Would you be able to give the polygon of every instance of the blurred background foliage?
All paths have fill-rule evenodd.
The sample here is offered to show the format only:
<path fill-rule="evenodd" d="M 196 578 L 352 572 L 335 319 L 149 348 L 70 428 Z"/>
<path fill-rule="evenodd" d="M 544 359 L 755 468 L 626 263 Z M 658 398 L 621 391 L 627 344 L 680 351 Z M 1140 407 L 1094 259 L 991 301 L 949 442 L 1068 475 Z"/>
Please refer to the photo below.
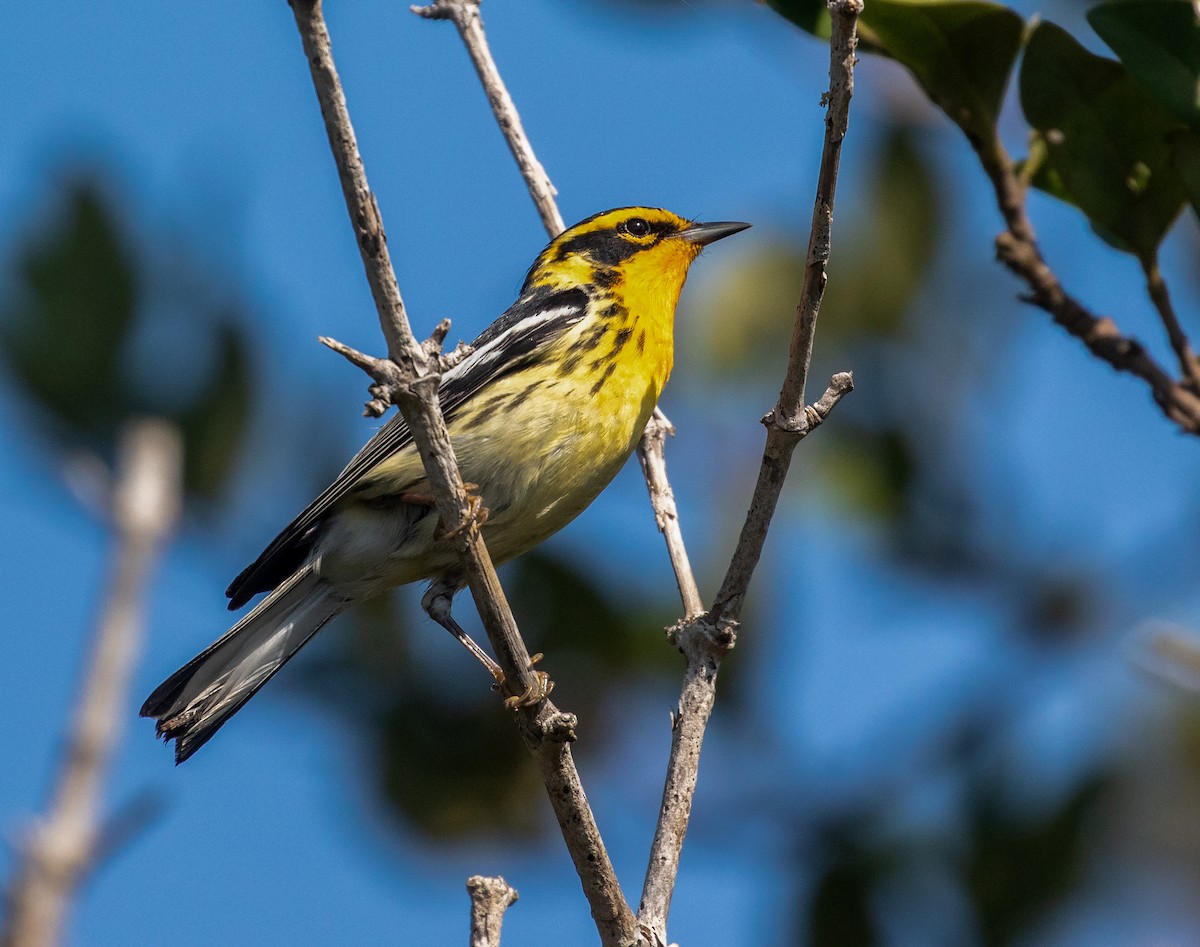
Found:
<path fill-rule="evenodd" d="M 984 188 L 927 145 L 933 114 L 909 102 L 880 121 L 876 135 L 854 139 L 857 189 L 843 197 L 818 345 L 818 370 L 850 368 L 867 380 L 803 449 L 804 473 L 790 489 L 828 505 L 879 549 L 879 582 L 916 582 L 928 597 L 988 612 L 1006 643 L 1006 669 L 961 699 L 930 693 L 914 699 L 909 713 L 932 716 L 935 740 L 855 792 L 815 799 L 785 739 L 753 741 L 766 763 L 720 740 L 779 727 L 753 689 L 782 631 L 751 616 L 722 693 L 707 770 L 751 766 L 776 774 L 768 791 L 753 777 L 725 794 L 726 819 L 765 821 L 784 843 L 775 857 L 786 887 L 784 942 L 826 947 L 893 943 L 1009 945 L 1050 943 L 1082 898 L 1120 892 L 1130 869 L 1195 901 L 1200 888 L 1200 715 L 1192 696 L 1161 689 L 1133 711 L 1145 719 L 1137 742 L 1104 735 L 1087 754 L 1067 753 L 1049 777 L 1031 774 L 1022 702 L 1072 686 L 1091 657 L 1123 646 L 1125 631 L 1144 616 L 1117 588 L 1122 577 L 1077 551 L 1021 543 L 979 471 L 981 440 L 1021 417 L 979 419 L 972 400 L 1013 347 L 1014 289 L 990 276 L 979 299 L 980 274 L 955 256 L 959 241 L 987 245 L 992 233 L 963 234 L 954 224 L 963 191 Z M 251 458 L 317 489 L 336 463 L 335 452 L 306 444 L 342 444 L 352 404 L 332 413 L 301 385 L 287 390 L 288 414 L 305 417 L 304 445 L 274 443 L 265 457 L 250 433 L 273 421 L 266 354 L 252 343 L 255 319 L 231 278 L 151 234 L 133 234 L 105 172 L 82 165 L 59 178 L 9 255 L 0 323 L 0 356 L 29 425 L 57 469 L 92 471 L 111 454 L 115 429 L 130 413 L 166 414 L 185 430 L 193 531 L 203 544 L 228 520 L 227 484 Z M 1188 199 L 1197 204 L 1197 99 L 1180 92 L 1200 67 L 1194 7 L 1178 1 L 1108 3 L 1087 16 L 1121 61 L 1097 57 L 1049 21 L 1033 25 L 996 4 L 868 1 L 866 47 L 901 61 L 936 104 L 973 138 L 996 132 L 1011 70 L 1026 37 L 1018 94 L 1039 153 L 1036 185 L 1080 208 L 1105 241 L 1150 259 Z M 298 695 L 353 723 L 364 784 L 392 827 L 444 841 L 547 831 L 541 787 L 510 723 L 457 649 L 437 647 L 410 597 L 395 596 L 360 606 L 319 642 L 286 682 Z M 587 730 L 580 752 L 598 758 L 620 744 L 620 702 L 641 687 L 669 702 L 681 667 L 657 630 L 678 617 L 673 588 L 646 591 L 598 548 L 581 552 L 548 546 L 507 567 L 504 578 L 521 626 Z M 712 543 L 693 549 L 703 574 L 719 572 L 741 512 L 744 483 L 759 435 L 745 421 L 771 404 L 779 382 L 806 251 L 798 228 L 731 249 L 688 314 L 694 329 L 680 342 L 704 387 L 677 380 L 685 416 L 709 417 L 715 429 Z M 664 0 L 592 0 L 634 20 L 649 16 L 669 26 L 678 5 Z M 770 0 L 792 22 L 820 34 L 823 4 Z M 794 577 L 768 569 L 755 592 L 769 599 L 791 596 Z M 1048 140 L 1048 129 L 1078 127 L 1085 149 Z M 1177 569 L 1196 575 L 1200 551 L 1179 548 Z M 776 530 L 802 529 L 785 509 Z M 1130 160 L 1147 172 L 1130 185 Z"/>

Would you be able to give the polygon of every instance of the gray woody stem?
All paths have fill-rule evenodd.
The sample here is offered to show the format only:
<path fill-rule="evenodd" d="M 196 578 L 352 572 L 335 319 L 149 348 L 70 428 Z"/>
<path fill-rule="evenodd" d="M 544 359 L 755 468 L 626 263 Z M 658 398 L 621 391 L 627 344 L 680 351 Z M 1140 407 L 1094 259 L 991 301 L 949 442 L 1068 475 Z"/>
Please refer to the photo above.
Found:
<path fill-rule="evenodd" d="M 178 432 L 163 421 L 144 420 L 130 424 L 121 436 L 112 510 L 115 544 L 107 599 L 104 603 L 49 814 L 30 833 L 22 859 L 7 896 L 6 925 L 0 940 L 4 947 L 48 947 L 62 942 L 62 929 L 69 900 L 98 853 L 103 839 L 100 790 L 127 713 L 129 682 L 141 643 L 147 584 L 162 545 L 177 520 L 180 502 L 181 448 Z"/>
<path fill-rule="evenodd" d="M 794 327 L 786 373 L 778 404 L 764 420 L 768 430 L 760 473 L 738 544 L 711 610 L 701 619 L 680 623 L 672 634 L 687 660 L 683 693 L 673 724 L 672 748 L 656 832 L 637 920 L 661 943 L 666 944 L 666 927 L 682 846 L 689 819 L 703 737 L 715 696 L 715 684 L 721 661 L 734 643 L 736 625 L 753 571 L 758 562 L 796 444 L 822 421 L 853 385 L 850 373 L 838 373 L 816 405 L 803 405 L 817 317 L 825 286 L 841 145 L 847 132 L 855 58 L 857 18 L 862 9 L 862 0 L 835 0 L 830 4 L 832 33 L 828 111 L 803 287 Z"/>
<path fill-rule="evenodd" d="M 552 238 L 565 229 L 565 225 L 554 200 L 557 193 L 545 170 L 536 157 L 522 124 L 514 103 L 500 75 L 488 46 L 479 11 L 480 0 L 437 0 L 429 6 L 412 6 L 412 12 L 429 19 L 448 19 L 454 22 L 467 49 L 501 130 L 516 161 L 547 232 Z"/>
<path fill-rule="evenodd" d="M 1200 361 L 1180 323 L 1171 301 L 1168 289 L 1159 267 L 1157 257 L 1142 261 L 1148 293 L 1158 312 L 1173 350 L 1179 362 L 1184 383 L 1193 394 L 1200 394 Z"/>
<path fill-rule="evenodd" d="M 333 58 L 320 0 L 291 0 L 349 213 L 388 347 L 389 358 L 379 366 L 372 392 L 380 400 L 396 403 L 409 426 L 431 484 L 443 524 L 468 523 L 469 511 L 467 498 L 437 400 L 437 363 L 411 332 L 391 263 L 378 206 L 369 188 Z M 577 773 L 568 743 L 573 737 L 574 717 L 559 712 L 549 700 L 519 710 L 518 721 L 522 736 L 533 753 L 604 944 L 625 944 L 633 940 L 634 918 L 621 893 Z M 479 532 L 474 525 L 456 532 L 453 541 L 487 634 L 512 692 L 520 694 L 535 685 L 530 660 Z"/>
<path fill-rule="evenodd" d="M 539 161 L 525 132 L 515 105 L 500 75 L 488 46 L 479 10 L 481 0 L 437 0 L 429 6 L 413 6 L 411 11 L 425 18 L 450 20 L 455 24 L 475 67 L 499 126 L 526 182 L 528 190 L 549 236 L 553 240 L 564 228 L 563 219 L 555 201 L 556 191 Z M 674 434 L 674 429 L 664 414 L 657 407 L 638 446 L 638 456 L 642 466 L 657 524 L 664 537 L 687 618 L 694 617 L 704 610 L 684 544 L 674 497 L 667 477 L 664 444 L 666 434 Z"/>
<path fill-rule="evenodd" d="M 471 899 L 470 947 L 500 947 L 502 923 L 505 911 L 518 900 L 518 893 L 501 877 L 488 877 L 476 875 L 469 878 L 466 885 Z"/>
<path fill-rule="evenodd" d="M 1145 380 L 1162 413 L 1186 433 L 1200 436 L 1200 394 L 1195 380 L 1200 374 L 1189 346 L 1181 342 L 1182 332 L 1175 333 L 1169 320 L 1166 324 L 1169 335 L 1184 368 L 1184 381 L 1177 381 L 1155 360 L 1135 338 L 1123 335 L 1113 318 L 1096 316 L 1066 292 L 1043 258 L 1026 207 L 1027 183 L 1020 179 L 997 134 L 987 140 L 971 141 L 991 182 L 1006 229 L 996 237 L 997 259 L 1026 283 L 1030 293 L 1024 299 L 1049 313 L 1057 324 L 1079 340 L 1097 357 L 1117 369 Z M 1157 289 L 1151 273 L 1146 273 L 1152 297 Z M 1164 318 L 1163 295 L 1153 298 Z"/>

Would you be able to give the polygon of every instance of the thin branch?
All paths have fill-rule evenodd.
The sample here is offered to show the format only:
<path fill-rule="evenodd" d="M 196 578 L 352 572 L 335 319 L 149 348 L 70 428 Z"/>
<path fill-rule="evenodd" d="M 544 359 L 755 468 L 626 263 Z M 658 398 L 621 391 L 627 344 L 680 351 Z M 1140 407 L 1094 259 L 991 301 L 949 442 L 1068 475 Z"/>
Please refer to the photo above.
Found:
<path fill-rule="evenodd" d="M 1190 342 L 1179 321 L 1156 258 L 1142 261 L 1148 293 L 1158 311 L 1173 350 L 1180 364 L 1182 374 L 1187 386 L 1193 394 L 1200 394 L 1200 363 Z"/>
<path fill-rule="evenodd" d="M 0 940 L 4 947 L 48 947 L 61 942 L 65 914 L 74 891 L 103 846 L 105 833 L 101 817 L 102 786 L 126 716 L 129 684 L 141 643 L 147 585 L 163 544 L 177 520 L 180 505 L 181 445 L 177 430 L 164 422 L 146 419 L 128 426 L 121 437 L 112 511 L 115 542 L 107 600 L 103 606 L 49 813 L 29 834 L 22 859 L 7 896 L 6 925 Z"/>
<path fill-rule="evenodd" d="M 1006 229 L 996 237 L 997 259 L 1027 284 L 1030 291 L 1026 301 L 1044 310 L 1071 335 L 1081 340 L 1091 353 L 1117 370 L 1139 377 L 1147 383 L 1155 401 L 1166 416 L 1187 434 L 1200 435 L 1200 395 L 1168 373 L 1135 338 L 1123 335 L 1113 318 L 1095 315 L 1065 291 L 1057 277 L 1042 257 L 1026 207 L 1027 185 L 1018 178 L 1013 163 L 997 136 L 972 143 L 993 186 Z"/>
<path fill-rule="evenodd" d="M 470 518 L 468 500 L 437 400 L 437 365 L 411 332 L 390 259 L 379 209 L 368 184 L 333 58 L 320 0 L 291 0 L 349 212 L 388 346 L 389 357 L 399 371 L 399 384 L 376 382 L 371 391 L 376 399 L 397 404 L 409 426 L 433 491 L 442 523 L 468 526 L 453 532 L 453 542 L 477 608 L 511 693 L 520 694 L 536 690 L 537 682 L 530 659 L 476 524 Z M 633 915 L 623 897 L 578 776 L 568 743 L 574 736 L 574 718 L 558 711 L 548 699 L 518 710 L 519 730 L 535 757 L 604 944 L 627 944 L 633 940 Z M 440 342 L 445 330 L 439 329 L 430 342 Z"/>
<path fill-rule="evenodd" d="M 642 467 L 657 525 L 665 540 L 683 605 L 685 619 L 696 618 L 704 612 L 703 602 L 695 580 L 683 539 L 673 492 L 667 476 L 665 454 L 665 437 L 674 435 L 675 429 L 664 413 L 656 407 L 637 449 L 638 458 Z"/>
<path fill-rule="evenodd" d="M 759 477 L 743 529 L 722 586 L 708 615 L 676 625 L 671 634 L 687 660 L 683 693 L 673 724 L 672 746 L 660 812 L 638 915 L 639 923 L 661 943 L 666 943 L 666 925 L 695 789 L 702 742 L 715 697 L 715 684 L 722 659 L 735 644 L 737 623 L 755 565 L 758 561 L 796 444 L 823 420 L 853 385 L 850 373 L 839 373 L 818 403 L 806 408 L 803 402 L 817 318 L 825 286 L 841 147 L 847 133 L 861 0 L 835 0 L 831 3 L 830 88 L 822 103 L 828 105 L 803 288 L 790 348 L 788 365 L 778 404 L 764 420 L 768 431 Z"/>
<path fill-rule="evenodd" d="M 501 877 L 488 877 L 476 875 L 469 878 L 466 885 L 471 901 L 470 947 L 500 947 L 502 922 L 506 910 L 518 900 L 518 892 Z"/>
<path fill-rule="evenodd" d="M 544 168 L 537 159 L 522 124 L 514 103 L 500 75 L 490 51 L 479 12 L 480 0 L 437 0 L 431 5 L 410 7 L 413 13 L 429 19 L 448 19 L 454 22 L 470 56 L 493 111 L 548 233 L 552 238 L 566 228 L 554 199 L 557 193 Z"/>

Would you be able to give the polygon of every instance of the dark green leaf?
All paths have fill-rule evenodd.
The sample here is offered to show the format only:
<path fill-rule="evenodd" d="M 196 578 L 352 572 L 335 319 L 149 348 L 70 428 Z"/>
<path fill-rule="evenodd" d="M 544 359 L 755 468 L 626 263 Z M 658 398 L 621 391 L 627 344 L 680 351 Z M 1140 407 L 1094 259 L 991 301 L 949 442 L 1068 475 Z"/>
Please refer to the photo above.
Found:
<path fill-rule="evenodd" d="M 1020 75 L 1020 98 L 1027 119 L 1046 144 L 1046 172 L 1057 176 L 1056 188 L 1086 214 L 1094 229 L 1108 242 L 1150 260 L 1185 200 L 1184 187 L 1172 164 L 1168 135 L 1175 125 L 1119 63 L 1090 53 L 1061 28 L 1044 21 L 1034 30 L 1027 47 Z"/>
<path fill-rule="evenodd" d="M 572 683 L 586 689 L 598 683 L 597 669 L 657 668 L 678 671 L 677 653 L 665 643 L 661 628 L 676 617 L 677 603 L 669 598 L 660 610 L 626 590 L 618 597 L 588 574 L 587 569 L 543 547 L 524 554 L 513 565 L 511 578 L 506 581 L 518 622 L 526 639 L 557 667 L 576 663 L 582 672 Z"/>
<path fill-rule="evenodd" d="M 820 38 L 827 39 L 830 34 L 830 17 L 827 3 L 822 0 L 765 0 L 766 4 L 790 21 L 806 31 Z"/>
<path fill-rule="evenodd" d="M 941 238 L 943 188 L 937 178 L 937 164 L 918 148 L 917 133 L 910 127 L 895 126 L 887 130 L 872 164 L 873 176 L 867 184 L 866 205 L 873 210 L 867 218 L 853 222 L 844 242 L 839 241 L 829 268 L 830 285 L 823 312 L 827 318 L 822 329 L 825 340 L 843 343 L 862 338 L 864 334 L 886 335 L 896 332 L 930 270 Z"/>
<path fill-rule="evenodd" d="M 1023 22 L 1020 16 L 1003 5 L 978 0 L 869 0 L 858 23 L 862 48 L 894 58 L 907 68 L 932 100 L 975 141 L 989 137 L 995 128 L 1008 78 L 1020 46 Z M 804 29 L 817 35 L 828 36 L 828 15 L 824 4 L 799 0 L 767 0 L 772 7 Z"/>
<path fill-rule="evenodd" d="M 1009 76 L 1019 48 L 1024 25 L 1020 16 L 1003 5 L 984 2 L 931 2 L 927 0 L 870 0 L 863 16 L 861 34 L 866 46 L 893 58 L 908 68 L 931 99 L 973 140 L 985 140 L 994 132 Z"/>
<path fill-rule="evenodd" d="M 4 304 L 3 355 L 22 390 L 77 438 L 84 438 L 93 446 L 110 445 L 120 419 L 129 408 L 122 383 L 121 357 L 138 304 L 139 290 L 135 269 L 121 238 L 119 224 L 97 188 L 90 184 L 75 184 L 66 193 L 63 210 L 48 235 L 34 237 L 17 253 L 15 297 Z"/>
<path fill-rule="evenodd" d="M 1200 17 L 1195 6 L 1186 0 L 1121 0 L 1096 6 L 1087 15 L 1088 22 L 1114 51 L 1136 79 L 1170 113 L 1193 128 L 1200 129 Z"/>
<path fill-rule="evenodd" d="M 1173 163 L 1185 186 L 1192 206 L 1196 213 L 1200 216 L 1200 133 L 1181 130 L 1170 136 Z"/>
<path fill-rule="evenodd" d="M 1104 774 L 1085 780 L 1059 807 L 1035 819 L 1017 819 L 998 805 L 993 786 L 979 789 L 971 800 L 970 849 L 962 870 L 977 915 L 985 947 L 1002 947 L 1021 941 L 1021 934 L 1077 887 L 1086 863 L 1086 830 L 1110 787 Z"/>
<path fill-rule="evenodd" d="M 226 481 L 242 444 L 250 414 L 251 364 L 249 348 L 243 333 L 234 321 L 219 321 L 214 331 L 218 334 L 218 349 L 215 367 L 203 390 L 190 407 L 176 417 L 185 439 L 185 482 L 189 490 L 209 499 L 215 498 Z"/>
<path fill-rule="evenodd" d="M 814 947 L 843 947 L 847 945 L 869 947 L 880 942 L 871 915 L 871 897 L 875 886 L 879 880 L 873 866 L 862 860 L 833 864 L 820 878 L 812 895 L 809 918 L 807 943 Z"/>

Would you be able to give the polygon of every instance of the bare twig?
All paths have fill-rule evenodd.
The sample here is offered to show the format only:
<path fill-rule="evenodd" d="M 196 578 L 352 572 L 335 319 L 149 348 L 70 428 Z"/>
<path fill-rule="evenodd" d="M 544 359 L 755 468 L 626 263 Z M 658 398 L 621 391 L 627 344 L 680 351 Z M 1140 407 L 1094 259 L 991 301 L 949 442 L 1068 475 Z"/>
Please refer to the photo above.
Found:
<path fill-rule="evenodd" d="M 1173 350 L 1179 362 L 1184 382 L 1193 394 L 1200 395 L 1200 363 L 1190 342 L 1179 321 L 1170 298 L 1169 292 L 1155 257 L 1142 261 L 1148 293 L 1158 312 Z"/>
<path fill-rule="evenodd" d="M 431 484 L 442 522 L 470 525 L 453 532 L 453 540 L 476 605 L 511 692 L 519 694 L 537 689 L 531 662 L 478 529 L 470 521 L 467 498 L 437 400 L 437 366 L 413 336 L 390 261 L 379 208 L 369 188 L 333 58 L 320 0 L 291 0 L 347 204 L 388 346 L 389 358 L 398 371 L 397 381 L 376 379 L 371 391 L 377 400 L 396 404 L 407 421 Z M 544 700 L 519 710 L 520 733 L 533 752 L 604 944 L 626 944 L 633 940 L 634 916 L 624 899 L 576 771 L 568 743 L 573 737 L 573 718 L 558 711 L 549 700 Z M 446 330 L 439 328 L 431 341 L 440 344 Z"/>
<path fill-rule="evenodd" d="M 847 131 L 855 58 L 857 18 L 862 9 L 862 0 L 835 0 L 830 5 L 832 27 L 830 73 L 825 136 L 817 187 L 803 288 L 790 348 L 788 366 L 778 404 L 766 418 L 767 440 L 758 481 L 738 544 L 712 609 L 699 619 L 679 623 L 671 634 L 687 660 L 683 693 L 674 721 L 671 752 L 658 821 L 638 916 L 639 923 L 660 943 L 666 943 L 666 926 L 684 837 L 688 827 L 703 738 L 715 696 L 716 679 L 722 659 L 734 645 L 738 618 L 755 565 L 758 561 L 793 453 L 800 439 L 820 423 L 853 385 L 850 373 L 839 373 L 818 403 L 806 408 L 803 401 L 818 313 L 825 286 L 841 145 Z"/>
<path fill-rule="evenodd" d="M 502 922 L 506 910 L 518 900 L 518 892 L 501 877 L 488 877 L 476 875 L 468 879 L 467 886 L 471 902 L 470 947 L 500 947 Z"/>
<path fill-rule="evenodd" d="M 23 857 L 7 895 L 6 925 L 0 940 L 4 947 L 48 947 L 61 941 L 61 930 L 70 898 L 103 845 L 104 831 L 100 814 L 102 785 L 125 718 L 129 684 L 141 641 L 147 585 L 162 544 L 177 520 L 180 500 L 181 445 L 177 430 L 162 421 L 146 420 L 131 424 L 122 434 L 112 508 L 115 542 L 108 595 L 102 610 L 49 813 L 29 834 Z"/>
<path fill-rule="evenodd" d="M 697 617 L 704 612 L 702 599 L 695 580 L 681 532 L 673 493 L 667 476 L 664 444 L 666 436 L 675 434 L 674 427 L 664 413 L 656 407 L 646 428 L 637 450 L 638 458 L 642 467 L 657 525 L 665 540 L 683 605 L 685 619 Z"/>
<path fill-rule="evenodd" d="M 1049 313 L 1057 324 L 1084 343 L 1091 353 L 1116 369 L 1143 379 L 1148 385 L 1155 401 L 1166 416 L 1186 433 L 1200 435 L 1200 394 L 1174 378 L 1155 360 L 1135 338 L 1123 335 L 1112 317 L 1096 316 L 1064 290 L 1057 277 L 1042 257 L 1026 207 L 1027 186 L 1016 174 L 1013 163 L 996 134 L 989 139 L 971 141 L 992 184 L 1006 229 L 996 237 L 997 258 L 1027 284 L 1030 291 L 1025 300 Z M 1182 356 L 1185 365 L 1185 379 L 1194 377 L 1186 369 L 1188 363 L 1196 370 L 1194 356 L 1188 361 Z M 1172 337 L 1177 352 L 1183 351 Z"/>
<path fill-rule="evenodd" d="M 548 233 L 552 238 L 566 228 L 554 200 L 557 193 L 544 168 L 537 159 L 522 124 L 514 103 L 500 75 L 488 46 L 479 11 L 480 0 L 436 0 L 432 5 L 411 7 L 412 12 L 429 19 L 448 19 L 454 22 L 465 44 L 490 104 Z"/>

